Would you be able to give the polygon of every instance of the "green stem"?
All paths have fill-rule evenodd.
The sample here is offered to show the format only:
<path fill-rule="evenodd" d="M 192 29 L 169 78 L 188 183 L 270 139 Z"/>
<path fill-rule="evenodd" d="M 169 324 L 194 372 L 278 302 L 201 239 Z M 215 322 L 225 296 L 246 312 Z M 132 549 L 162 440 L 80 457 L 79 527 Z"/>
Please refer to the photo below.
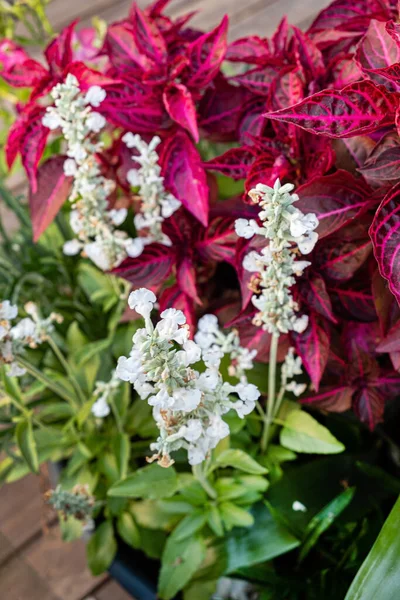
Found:
<path fill-rule="evenodd" d="M 269 358 L 268 390 L 267 409 L 264 419 L 264 427 L 261 442 L 261 448 L 262 452 L 265 452 L 267 448 L 269 437 L 269 430 L 273 418 L 276 390 L 276 378 L 277 356 L 279 340 L 279 334 L 272 334 Z"/>
<path fill-rule="evenodd" d="M 114 399 L 112 396 L 110 399 L 109 397 L 109 403 L 111 407 L 112 411 L 114 415 L 117 427 L 119 433 L 123 434 L 124 432 L 123 424 L 115 404 Z"/>
<path fill-rule="evenodd" d="M 5 203 L 16 215 L 22 224 L 27 227 L 31 228 L 31 224 L 28 216 L 22 206 L 20 202 L 14 197 L 12 193 L 10 193 L 4 185 L 0 181 L 0 194 L 3 199 Z"/>
<path fill-rule="evenodd" d="M 25 368 L 25 370 L 35 378 L 40 381 L 56 394 L 65 400 L 69 403 L 75 408 L 77 408 L 76 405 L 75 398 L 66 390 L 53 381 L 42 372 L 28 362 L 28 361 L 21 357 L 17 357 L 17 361 L 21 367 Z"/>
<path fill-rule="evenodd" d="M 215 500 L 218 497 L 216 492 L 207 479 L 203 471 L 202 464 L 192 466 L 192 471 L 194 476 L 199 482 L 209 497 Z"/>
<path fill-rule="evenodd" d="M 49 335 L 48 340 L 49 345 L 57 358 L 61 365 L 64 369 L 74 389 L 81 404 L 85 403 L 86 399 L 74 374 L 69 364 L 62 353 L 54 340 Z"/>

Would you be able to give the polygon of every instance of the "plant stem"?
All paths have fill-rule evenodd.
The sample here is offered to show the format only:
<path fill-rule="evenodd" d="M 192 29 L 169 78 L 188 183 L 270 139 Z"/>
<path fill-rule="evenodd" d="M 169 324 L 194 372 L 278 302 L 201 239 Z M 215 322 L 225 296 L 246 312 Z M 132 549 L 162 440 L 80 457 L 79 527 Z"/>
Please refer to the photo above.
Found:
<path fill-rule="evenodd" d="M 268 390 L 267 407 L 266 413 L 264 419 L 264 427 L 261 442 L 261 447 L 262 453 L 266 451 L 268 443 L 270 426 L 273 418 L 276 392 L 276 377 L 277 355 L 279 339 L 279 334 L 272 334 L 269 358 Z"/>
<path fill-rule="evenodd" d="M 202 464 L 192 466 L 192 471 L 194 476 L 199 482 L 205 491 L 208 495 L 210 497 L 215 500 L 218 497 L 216 492 L 207 479 L 203 471 Z"/>
<path fill-rule="evenodd" d="M 113 414 L 114 415 L 118 431 L 121 434 L 125 433 L 124 432 L 123 424 L 115 404 L 113 396 L 109 399 L 109 403 L 111 407 Z"/>
<path fill-rule="evenodd" d="M 54 340 L 49 335 L 48 340 L 49 345 L 68 376 L 80 402 L 83 404 L 85 403 L 86 399 L 74 374 L 69 364 L 62 353 Z"/>
<path fill-rule="evenodd" d="M 22 357 L 17 357 L 17 361 L 21 367 L 25 368 L 27 372 L 31 374 L 35 378 L 43 383 L 51 390 L 56 394 L 65 400 L 75 408 L 76 408 L 75 398 L 69 394 L 69 392 L 60 386 L 35 367 Z"/>

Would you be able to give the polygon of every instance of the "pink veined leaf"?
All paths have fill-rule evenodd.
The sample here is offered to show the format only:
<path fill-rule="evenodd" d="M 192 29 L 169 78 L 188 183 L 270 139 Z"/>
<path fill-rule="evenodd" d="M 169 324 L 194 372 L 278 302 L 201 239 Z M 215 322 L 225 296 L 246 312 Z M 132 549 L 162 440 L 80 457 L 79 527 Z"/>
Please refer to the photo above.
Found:
<path fill-rule="evenodd" d="M 154 20 L 155 19 L 148 18 L 146 14 L 141 11 L 135 2 L 132 8 L 130 15 L 133 25 L 133 29 L 135 37 L 136 43 L 140 51 L 144 53 L 153 63 L 165 63 L 167 59 L 167 50 L 165 42 Z"/>
<path fill-rule="evenodd" d="M 245 184 L 245 191 L 248 192 L 259 183 L 261 183 L 272 186 L 275 182 L 277 178 L 284 179 L 291 170 L 291 165 L 283 155 L 281 155 L 275 158 L 265 153 L 255 160 L 249 171 Z"/>
<path fill-rule="evenodd" d="M 238 330 L 241 343 L 242 346 L 251 350 L 255 349 L 257 351 L 256 362 L 269 363 L 269 353 L 271 342 L 271 334 L 259 327 L 253 325 L 251 321 L 252 317 L 251 314 L 246 318 L 242 319 L 235 326 Z M 277 358 L 279 363 L 283 361 L 290 347 L 288 336 L 285 335 L 281 335 L 279 341 L 278 354 Z"/>
<path fill-rule="evenodd" d="M 289 38 L 289 27 L 286 15 L 280 22 L 271 40 L 274 55 L 278 55 L 283 53 L 286 51 Z"/>
<path fill-rule="evenodd" d="M 276 112 L 266 112 L 264 117 L 297 125 L 301 128 L 319 135 L 324 135 L 335 138 L 348 137 L 361 133 L 367 133 L 394 122 L 394 117 L 398 102 L 397 95 L 390 93 L 382 86 L 375 85 L 372 81 L 365 80 L 350 84 L 341 90 L 324 90 L 306 98 L 297 104 L 280 110 Z"/>
<path fill-rule="evenodd" d="M 28 59 L 21 63 L 17 62 L 8 69 L 0 71 L 0 76 L 10 85 L 14 87 L 34 87 L 45 78 L 48 76 L 48 72 L 41 64 L 34 60 L 28 58 Z M 2 62 L 0 54 L 0 63 Z"/>
<path fill-rule="evenodd" d="M 29 115 L 26 121 L 26 126 L 21 138 L 19 150 L 21 155 L 21 160 L 26 172 L 30 185 L 31 192 L 35 194 L 37 190 L 37 167 L 44 151 L 49 131 L 42 123 L 42 118 L 45 112 L 45 107 L 36 107 Z"/>
<path fill-rule="evenodd" d="M 318 406 L 319 408 L 327 410 L 331 412 L 343 412 L 352 408 L 352 398 L 354 391 L 352 387 L 344 385 L 343 386 L 331 387 L 324 387 L 317 393 L 300 399 L 300 403 L 308 405 L 310 404 Z"/>
<path fill-rule="evenodd" d="M 400 321 L 398 321 L 389 331 L 382 341 L 379 344 L 376 349 L 378 353 L 387 353 L 400 352 Z"/>
<path fill-rule="evenodd" d="M 367 424 L 370 430 L 373 430 L 378 423 L 382 422 L 383 418 L 385 403 L 385 398 L 380 392 L 371 385 L 359 389 L 354 399 L 354 408 L 357 415 L 361 421 Z"/>
<path fill-rule="evenodd" d="M 314 212 L 320 221 L 317 231 L 321 239 L 332 233 L 362 213 L 368 206 L 368 198 L 371 193 L 369 187 L 360 179 L 356 179 L 350 172 L 339 170 L 333 174 L 316 178 L 310 182 L 301 186 L 296 190 L 301 200 L 295 205 L 304 213 Z"/>
<path fill-rule="evenodd" d="M 326 286 L 325 282 L 319 274 L 314 274 L 306 281 L 299 283 L 299 291 L 302 301 L 312 310 L 334 323 L 338 322 L 332 311 L 332 304 Z"/>
<path fill-rule="evenodd" d="M 20 65 L 27 61 L 30 57 L 22 47 L 18 45 L 12 40 L 7 38 L 0 39 L 0 60 L 2 71 L 8 71 L 16 65 Z"/>
<path fill-rule="evenodd" d="M 400 57 L 400 48 L 388 32 L 384 22 L 372 19 L 366 33 L 359 44 L 355 56 L 362 69 L 368 71 L 372 69 L 381 69 L 389 66 L 399 61 Z"/>
<path fill-rule="evenodd" d="M 389 148 L 381 153 L 376 159 L 370 162 L 370 161 L 363 167 L 358 169 L 369 183 L 374 183 L 382 185 L 382 182 L 394 182 L 400 178 L 400 145 L 398 146 Z"/>
<path fill-rule="evenodd" d="M 235 232 L 234 225 L 232 219 L 217 217 L 211 221 L 207 229 L 200 240 L 196 242 L 195 247 L 200 256 L 206 260 L 221 262 L 224 261 L 231 263 L 235 263 L 236 245 L 238 238 Z"/>
<path fill-rule="evenodd" d="M 371 241 L 368 239 L 362 241 L 358 240 L 341 243 L 336 239 L 332 239 L 322 244 L 318 251 L 318 258 L 319 268 L 325 276 L 334 281 L 343 282 L 352 278 L 355 273 L 367 259 L 372 249 Z"/>
<path fill-rule="evenodd" d="M 343 54 L 341 53 L 333 58 L 326 68 L 326 72 L 330 75 L 329 79 L 335 89 L 340 90 L 346 86 L 362 79 L 363 77 L 362 71 L 354 59 L 353 54 Z"/>
<path fill-rule="evenodd" d="M 156 0 L 155 2 L 151 3 L 149 7 L 146 10 L 148 15 L 152 18 L 154 18 L 160 16 L 166 7 L 171 1 L 172 0 Z"/>
<path fill-rule="evenodd" d="M 170 247 L 156 243 L 146 245 L 143 252 L 138 258 L 128 258 L 119 266 L 113 270 L 113 273 L 131 282 L 137 288 L 150 286 L 154 287 L 159 285 L 164 282 L 170 274 L 175 261 L 175 252 Z"/>
<path fill-rule="evenodd" d="M 196 270 L 192 260 L 185 256 L 182 261 L 180 261 L 177 267 L 177 282 L 179 287 L 182 291 L 185 294 L 195 302 L 201 305 L 202 303 L 198 296 L 196 282 Z"/>
<path fill-rule="evenodd" d="M 30 211 L 32 223 L 34 241 L 37 241 L 41 235 L 52 222 L 66 200 L 69 196 L 72 185 L 72 179 L 65 176 L 63 166 L 65 159 L 64 155 L 50 158 L 39 167 L 37 177 L 38 187 L 36 193 L 30 193 L 29 198 Z"/>
<path fill-rule="evenodd" d="M 391 20 L 386 23 L 386 30 L 399 47 L 400 45 L 400 24 L 393 20 Z"/>
<path fill-rule="evenodd" d="M 163 98 L 164 104 L 168 113 L 172 119 L 188 131 L 193 137 L 197 144 L 199 140 L 199 135 L 197 123 L 196 107 L 192 95 L 185 85 L 173 82 L 164 89 Z"/>
<path fill-rule="evenodd" d="M 301 70 L 299 67 L 289 67 L 282 70 L 279 77 L 273 82 L 270 91 L 269 105 L 272 110 L 276 111 L 288 106 L 298 103 L 303 97 L 303 80 Z"/>
<path fill-rule="evenodd" d="M 228 17 L 225 15 L 220 24 L 210 32 L 199 37 L 188 47 L 188 55 L 190 59 L 191 67 L 191 74 L 189 78 L 188 85 L 192 88 L 202 88 L 208 85 L 218 73 L 221 64 L 225 57 L 227 46 Z"/>
<path fill-rule="evenodd" d="M 68 65 L 67 72 L 73 74 L 78 79 L 81 91 L 87 91 L 89 87 L 96 85 L 104 88 L 107 92 L 114 87 L 116 89 L 120 89 L 121 83 L 119 80 L 105 75 L 99 71 L 96 70 L 89 67 L 80 61 L 74 61 Z"/>
<path fill-rule="evenodd" d="M 300 63 L 305 72 L 311 80 L 317 79 L 324 71 L 324 63 L 321 51 L 317 47 L 309 36 L 296 27 L 292 27 L 297 43 L 297 51 L 299 55 Z"/>
<path fill-rule="evenodd" d="M 332 301 L 336 314 L 341 317 L 347 320 L 352 319 L 369 322 L 375 320 L 377 315 L 375 308 L 373 295 L 369 289 L 365 289 L 356 290 L 352 289 L 353 286 L 348 286 L 342 288 L 336 287 L 329 287 L 328 291 Z"/>
<path fill-rule="evenodd" d="M 74 33 L 72 37 L 72 45 L 74 49 L 74 60 L 81 61 L 92 61 L 98 54 L 98 49 L 96 46 L 97 33 L 94 27 L 86 27 Z"/>
<path fill-rule="evenodd" d="M 242 62 L 252 64 L 261 64 L 270 56 L 270 52 L 267 41 L 264 40 L 257 36 L 250 36 L 245 38 L 237 39 L 228 46 L 225 59 L 232 62 Z"/>
<path fill-rule="evenodd" d="M 241 147 L 237 148 L 232 148 L 228 150 L 223 154 L 212 159 L 204 163 L 204 167 L 212 171 L 216 171 L 235 180 L 245 179 L 254 160 L 256 154 L 251 147 Z"/>
<path fill-rule="evenodd" d="M 393 84 L 395 90 L 399 92 L 400 86 L 400 62 L 395 63 L 383 68 L 372 69 L 368 71 L 368 75 L 373 79 L 375 75 L 380 77 L 380 83 L 386 84 L 385 83 L 384 79 Z"/>
<path fill-rule="evenodd" d="M 359 0 L 356 2 L 349 2 L 346 0 L 336 0 L 328 5 L 328 7 L 321 11 L 312 24 L 308 32 L 313 35 L 321 31 L 326 31 L 332 34 L 331 30 L 336 29 L 354 33 L 357 32 L 364 32 L 367 28 L 371 17 L 382 21 L 386 21 L 391 18 L 390 10 L 379 0 Z"/>
<path fill-rule="evenodd" d="M 385 196 L 376 213 L 369 232 L 373 243 L 374 254 L 378 264 L 381 275 L 388 280 L 390 290 L 400 305 L 400 183 L 398 183 Z"/>
<path fill-rule="evenodd" d="M 231 80 L 245 87 L 251 92 L 267 96 L 269 94 L 272 82 L 279 76 L 281 69 L 280 65 L 266 65 L 257 67 L 242 74 L 237 75 L 231 78 Z"/>
<path fill-rule="evenodd" d="M 316 391 L 318 391 L 320 382 L 326 366 L 329 354 L 330 340 L 330 330 L 327 322 L 323 319 L 316 316 L 314 312 L 309 315 L 309 323 L 306 331 L 301 334 L 292 333 L 297 353 L 300 355 L 304 366 L 310 377 Z"/>
<path fill-rule="evenodd" d="M 208 220 L 208 200 L 209 192 L 205 173 L 199 153 L 193 144 L 187 133 L 183 131 L 179 131 L 170 136 L 163 145 L 160 157 L 160 162 L 162 166 L 165 186 L 183 205 L 191 213 L 205 226 L 207 226 Z"/>
<path fill-rule="evenodd" d="M 380 326 L 380 333 L 385 337 L 391 328 L 400 318 L 400 308 L 397 301 L 389 289 L 387 280 L 382 277 L 377 266 L 371 277 L 371 285 L 374 303 Z"/>
<path fill-rule="evenodd" d="M 112 23 L 108 28 L 104 42 L 102 52 L 107 54 L 112 65 L 117 69 L 129 72 L 135 69 L 148 70 L 154 65 L 153 61 L 146 55 L 142 53 L 137 44 L 135 33 L 132 26 L 127 22 Z"/>
<path fill-rule="evenodd" d="M 60 77 L 65 69 L 73 60 L 72 39 L 76 25 L 78 21 L 74 20 L 58 34 L 58 35 L 46 48 L 44 52 L 47 61 L 52 75 L 56 77 Z"/>

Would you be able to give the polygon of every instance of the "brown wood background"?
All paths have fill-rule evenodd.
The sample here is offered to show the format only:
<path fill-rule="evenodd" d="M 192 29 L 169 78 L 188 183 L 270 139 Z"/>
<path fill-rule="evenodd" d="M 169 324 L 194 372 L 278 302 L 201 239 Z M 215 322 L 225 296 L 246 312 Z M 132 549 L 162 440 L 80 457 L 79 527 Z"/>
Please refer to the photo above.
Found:
<path fill-rule="evenodd" d="M 43 503 L 42 494 L 48 485 L 45 472 L 41 477 L 29 476 L 20 481 L 0 489 L 0 600 L 128 600 L 129 596 L 115 583 L 106 576 L 95 578 L 91 576 L 86 566 L 84 542 L 80 541 L 68 544 L 62 543 L 54 516 Z M 230 39 L 252 34 L 267 37 L 271 35 L 283 16 L 287 15 L 291 23 L 305 28 L 311 23 L 317 12 L 329 4 L 328 0 L 218 0 L 172 0 L 166 12 L 174 17 L 190 11 L 198 11 L 192 21 L 193 25 L 206 29 L 215 26 L 226 12 L 230 17 Z M 92 17 L 96 15 L 108 21 L 118 20 L 126 16 L 132 0 L 55 0 L 48 6 L 48 14 L 57 31 L 79 16 L 82 25 L 89 25 Z M 143 7 L 149 3 L 145 0 L 139 0 L 138 4 Z M 14 181 L 17 188 L 24 183 Z"/>

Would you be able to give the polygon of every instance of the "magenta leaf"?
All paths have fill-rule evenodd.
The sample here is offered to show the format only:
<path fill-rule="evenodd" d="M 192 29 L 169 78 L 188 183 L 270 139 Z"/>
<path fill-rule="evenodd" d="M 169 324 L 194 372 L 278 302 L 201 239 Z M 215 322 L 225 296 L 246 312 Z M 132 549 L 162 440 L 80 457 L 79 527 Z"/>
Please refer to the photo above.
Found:
<path fill-rule="evenodd" d="M 282 70 L 279 77 L 274 81 L 270 91 L 271 96 L 270 101 L 270 108 L 275 111 L 298 103 L 303 97 L 303 76 L 300 68 L 296 67 L 289 67 Z"/>
<path fill-rule="evenodd" d="M 330 175 L 318 177 L 298 188 L 297 192 L 300 198 L 297 206 L 303 213 L 314 212 L 319 220 L 318 231 L 320 238 L 327 236 L 358 216 L 367 208 L 370 191 L 368 187 L 361 179 L 356 179 L 350 172 L 340 170 Z"/>
<path fill-rule="evenodd" d="M 301 334 L 294 333 L 293 337 L 297 352 L 302 359 L 303 364 L 310 377 L 316 391 L 318 391 L 319 385 L 328 360 L 330 343 L 330 330 L 325 320 L 315 315 L 315 313 L 311 313 L 309 317 L 309 323 L 305 332 Z"/>
<path fill-rule="evenodd" d="M 400 57 L 400 48 L 386 29 L 384 22 L 373 19 L 370 22 L 368 29 L 358 46 L 356 54 L 356 59 L 360 65 L 364 70 L 379 69 L 387 67 L 399 61 Z"/>
<path fill-rule="evenodd" d="M 103 47 L 102 52 L 107 54 L 112 65 L 119 70 L 124 70 L 128 72 L 138 68 L 146 70 L 151 68 L 154 63 L 147 55 L 143 54 L 137 44 L 137 40 L 133 26 L 126 22 L 113 23 L 108 27 Z"/>
<path fill-rule="evenodd" d="M 294 124 L 308 131 L 334 138 L 349 137 L 356 134 L 370 132 L 384 125 L 394 123 L 394 116 L 398 103 L 397 95 L 389 93 L 384 87 L 375 85 L 372 81 L 365 80 L 350 84 L 341 90 L 324 90 L 306 98 L 297 104 L 280 110 L 276 112 L 270 112 L 263 114 L 267 118 Z"/>
<path fill-rule="evenodd" d="M 345 241 L 341 243 L 336 239 L 328 239 L 318 248 L 318 266 L 325 276 L 334 281 L 343 282 L 352 278 L 355 273 L 364 263 L 368 257 L 372 249 L 372 245 L 370 239 L 360 240 Z"/>
<path fill-rule="evenodd" d="M 379 154 L 377 158 L 368 161 L 363 168 L 358 169 L 370 184 L 374 183 L 381 186 L 385 182 L 393 182 L 399 179 L 400 175 L 400 145 L 391 147 Z"/>
<path fill-rule="evenodd" d="M 249 90 L 254 93 L 260 94 L 265 96 L 269 94 L 272 82 L 279 76 L 280 69 L 277 65 L 268 65 L 257 67 L 242 74 L 232 77 L 232 81 L 244 86 Z"/>
<path fill-rule="evenodd" d="M 147 17 L 139 8 L 135 3 L 132 8 L 130 15 L 133 23 L 133 27 L 136 43 L 140 51 L 146 55 L 152 62 L 164 64 L 167 59 L 167 49 L 163 38 L 154 20 Z"/>
<path fill-rule="evenodd" d="M 164 144 L 161 152 L 160 161 L 162 165 L 165 186 L 203 225 L 207 226 L 208 218 L 208 200 L 209 192 L 205 173 L 200 156 L 188 135 L 183 131 L 179 131 L 168 138 Z"/>
<path fill-rule="evenodd" d="M 229 84 L 226 79 L 219 76 L 207 90 L 200 102 L 198 111 L 200 116 L 199 126 L 214 139 L 221 140 L 235 140 L 237 130 L 243 110 L 243 105 L 250 95 L 250 92 L 243 87 L 240 87 Z"/>
<path fill-rule="evenodd" d="M 48 71 L 38 62 L 28 57 L 21 62 L 18 59 L 18 52 L 13 52 L 17 59 L 7 66 L 8 59 L 4 60 L 4 54 L 2 50 L 4 47 L 4 41 L 0 45 L 0 63 L 3 67 L 0 71 L 0 76 L 10 85 L 14 87 L 33 87 L 39 84 L 42 80 L 48 76 Z"/>
<path fill-rule="evenodd" d="M 376 213 L 369 232 L 372 240 L 375 257 L 377 261 L 381 275 L 388 280 L 390 289 L 400 305 L 400 184 L 396 184 L 385 196 Z"/>
<path fill-rule="evenodd" d="M 253 64 L 262 64 L 270 55 L 270 50 L 266 41 L 257 36 L 249 36 L 249 37 L 238 39 L 231 43 L 228 47 L 225 59 L 234 62 L 243 62 Z"/>
<path fill-rule="evenodd" d="M 354 392 L 354 388 L 344 385 L 343 386 L 333 387 L 324 387 L 317 393 L 300 399 L 301 404 L 316 404 L 319 408 L 328 410 L 332 412 L 343 412 L 350 409 L 352 406 L 352 397 Z"/>
<path fill-rule="evenodd" d="M 197 143 L 199 140 L 199 135 L 197 123 L 196 107 L 192 95 L 185 85 L 172 82 L 165 88 L 163 95 L 163 100 L 167 111 L 171 118 L 189 132 Z"/>
<path fill-rule="evenodd" d="M 350 32 L 354 35 L 355 32 L 364 32 L 367 28 L 371 17 L 382 21 L 386 21 L 391 18 L 390 12 L 380 0 L 358 0 L 354 2 L 349 2 L 346 0 L 335 0 L 329 4 L 329 6 L 320 12 L 310 27 L 309 32 L 313 35 L 321 31 L 328 31 L 332 38 L 332 41 L 335 42 L 331 31 L 336 29 Z"/>
<path fill-rule="evenodd" d="M 353 289 L 353 287 L 357 285 L 355 283 L 350 286 L 341 288 L 339 287 L 329 287 L 328 291 L 332 301 L 336 313 L 347 320 L 352 319 L 369 322 L 375 320 L 377 316 L 373 296 L 370 289 Z"/>
<path fill-rule="evenodd" d="M 371 385 L 359 389 L 354 399 L 354 408 L 356 413 L 362 422 L 366 423 L 371 430 L 373 430 L 377 424 L 383 420 L 385 401 L 384 397 L 376 388 Z"/>
<path fill-rule="evenodd" d="M 256 154 L 250 147 L 241 147 L 237 148 L 232 148 L 228 150 L 223 154 L 215 158 L 208 161 L 204 164 L 205 168 L 222 173 L 222 174 L 235 180 L 245 179 Z"/>
<path fill-rule="evenodd" d="M 326 318 L 332 322 L 337 324 L 337 320 L 334 315 L 332 309 L 332 304 L 323 278 L 319 274 L 314 274 L 306 281 L 299 283 L 299 290 L 302 301 L 306 304 L 308 308 L 316 312 L 320 315 Z"/>
<path fill-rule="evenodd" d="M 324 63 L 321 51 L 317 47 L 309 36 L 296 27 L 293 27 L 293 31 L 297 42 L 297 51 L 299 55 L 299 59 L 302 67 L 311 80 L 317 79 L 324 71 Z"/>
<path fill-rule="evenodd" d="M 30 192 L 29 201 L 33 232 L 33 238 L 36 242 L 41 235 L 52 222 L 66 200 L 69 196 L 72 184 L 71 178 L 67 178 L 64 173 L 63 166 L 65 159 L 63 155 L 50 158 L 39 167 L 37 175 L 37 181 L 38 185 L 36 193 Z"/>
<path fill-rule="evenodd" d="M 138 258 L 128 258 L 112 272 L 126 279 L 132 283 L 134 287 L 154 287 L 159 285 L 167 279 L 171 272 L 175 259 L 175 253 L 170 247 L 156 243 L 145 246 L 143 253 Z"/>
<path fill-rule="evenodd" d="M 196 270 L 192 260 L 185 256 L 182 261 L 180 261 L 177 267 L 177 283 L 182 292 L 198 304 L 202 304 L 198 296 L 196 282 Z"/>
<path fill-rule="evenodd" d="M 209 84 L 218 73 L 221 64 L 225 57 L 227 46 L 228 17 L 226 15 L 217 27 L 210 32 L 200 36 L 189 46 L 188 50 L 191 66 L 191 73 L 189 82 L 190 88 L 203 88 Z"/>
<path fill-rule="evenodd" d="M 398 321 L 389 331 L 383 340 L 379 344 L 376 349 L 380 353 L 384 352 L 384 353 L 400 352 L 400 321 Z"/>
<path fill-rule="evenodd" d="M 52 75 L 56 77 L 61 77 L 65 68 L 71 63 L 73 58 L 72 41 L 77 20 L 75 20 L 62 30 L 58 35 L 46 48 L 44 52 L 47 61 Z"/>
<path fill-rule="evenodd" d="M 232 220 L 218 217 L 211 221 L 207 229 L 204 233 L 200 240 L 196 242 L 196 249 L 201 257 L 205 260 L 220 262 L 224 261 L 234 263 L 235 259 L 237 238 Z"/>

